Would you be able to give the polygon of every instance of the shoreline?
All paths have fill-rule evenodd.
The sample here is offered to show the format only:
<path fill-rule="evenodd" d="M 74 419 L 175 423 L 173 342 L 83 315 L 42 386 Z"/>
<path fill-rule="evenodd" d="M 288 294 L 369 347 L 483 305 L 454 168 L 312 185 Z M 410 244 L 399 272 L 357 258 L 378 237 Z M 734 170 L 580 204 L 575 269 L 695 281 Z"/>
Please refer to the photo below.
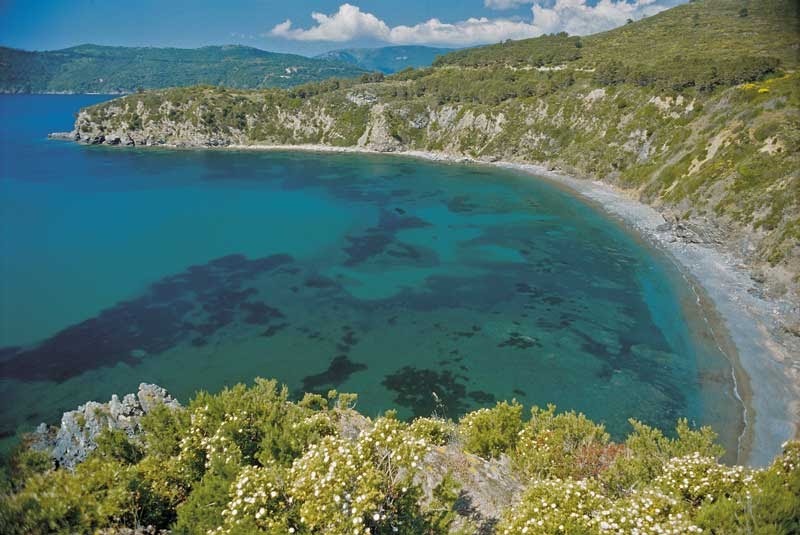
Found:
<path fill-rule="evenodd" d="M 341 147 L 317 144 L 235 144 L 215 146 L 198 146 L 168 143 L 145 147 L 171 149 L 220 149 L 237 151 L 294 151 L 405 156 L 437 162 L 490 165 L 515 171 L 568 189 L 618 221 L 650 245 L 665 253 L 693 291 L 718 348 L 729 360 L 735 395 L 742 405 L 743 429 L 738 441 L 737 463 L 765 467 L 780 453 L 783 442 L 800 436 L 800 355 L 788 346 L 799 342 L 781 334 L 778 318 L 797 312 L 797 305 L 785 299 L 771 299 L 763 296 L 740 258 L 711 244 L 686 242 L 658 210 L 637 200 L 628 192 L 596 179 L 575 177 L 540 165 L 508 161 L 476 159 L 463 155 L 413 150 L 382 151 L 367 147 Z M 75 139 L 71 136 L 51 134 L 55 139 Z"/>
<path fill-rule="evenodd" d="M 735 395 L 742 404 L 744 426 L 740 436 L 736 462 L 757 466 L 768 465 L 780 451 L 783 443 L 800 435 L 800 362 L 776 333 L 776 317 L 789 312 L 792 306 L 788 301 L 763 298 L 759 296 L 754 282 L 740 260 L 708 244 L 683 242 L 656 209 L 637 200 L 618 188 L 597 180 L 577 178 L 538 165 L 505 161 L 486 161 L 465 156 L 415 150 L 388 152 L 358 147 L 337 147 L 325 145 L 230 145 L 221 148 L 232 150 L 266 150 L 391 155 L 410 157 L 446 163 L 464 163 L 488 165 L 516 171 L 563 186 L 617 219 L 650 244 L 666 254 L 690 286 L 706 315 L 705 319 L 721 352 L 727 357 L 730 365 Z M 723 332 L 715 329 L 718 324 Z"/>

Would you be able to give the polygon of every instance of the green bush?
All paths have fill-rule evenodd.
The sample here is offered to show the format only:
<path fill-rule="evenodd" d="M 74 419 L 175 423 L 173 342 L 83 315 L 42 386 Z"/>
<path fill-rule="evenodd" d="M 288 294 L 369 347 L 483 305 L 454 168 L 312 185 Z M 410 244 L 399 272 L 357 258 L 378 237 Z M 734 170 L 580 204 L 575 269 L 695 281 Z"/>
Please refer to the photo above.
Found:
<path fill-rule="evenodd" d="M 497 403 L 495 407 L 490 409 L 486 408 L 467 414 L 459 422 L 458 433 L 463 443 L 464 450 L 486 458 L 497 457 L 512 450 L 516 444 L 523 425 L 522 418 L 523 406 L 514 400 L 510 403 L 504 401 Z"/>
<path fill-rule="evenodd" d="M 531 410 L 531 418 L 520 432 L 512 458 L 515 466 L 520 472 L 529 477 L 548 478 L 587 477 L 602 469 L 603 460 L 601 456 L 607 451 L 609 437 L 603 426 L 594 423 L 582 414 L 573 412 L 555 414 L 555 405 L 549 405 L 546 410 L 535 407 Z"/>

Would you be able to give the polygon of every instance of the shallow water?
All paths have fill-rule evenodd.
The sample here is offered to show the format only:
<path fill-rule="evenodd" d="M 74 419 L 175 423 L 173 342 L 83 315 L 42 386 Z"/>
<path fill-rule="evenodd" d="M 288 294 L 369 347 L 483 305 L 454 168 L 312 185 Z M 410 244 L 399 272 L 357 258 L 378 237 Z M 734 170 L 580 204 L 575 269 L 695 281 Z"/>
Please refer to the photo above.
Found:
<path fill-rule="evenodd" d="M 732 451 L 741 427 L 741 405 L 734 397 L 729 363 L 717 349 L 689 287 L 670 261 L 590 205 L 547 182 L 505 170 L 372 155 L 265 152 L 138 150 L 83 146 L 44 139 L 47 131 L 69 129 L 73 111 L 103 97 L 71 96 L 2 96 L 2 176 L 0 180 L 0 432 L 8 438 L 40 421 L 50 421 L 87 399 L 107 400 L 112 393 L 133 392 L 140 381 L 160 383 L 184 401 L 198 389 L 214 390 L 258 376 L 277 378 L 295 391 L 357 391 L 359 409 L 370 415 L 397 406 L 401 416 L 443 414 L 454 417 L 502 398 L 579 410 L 605 424 L 616 438 L 628 431 L 628 417 L 669 428 L 679 416 L 714 426 Z"/>

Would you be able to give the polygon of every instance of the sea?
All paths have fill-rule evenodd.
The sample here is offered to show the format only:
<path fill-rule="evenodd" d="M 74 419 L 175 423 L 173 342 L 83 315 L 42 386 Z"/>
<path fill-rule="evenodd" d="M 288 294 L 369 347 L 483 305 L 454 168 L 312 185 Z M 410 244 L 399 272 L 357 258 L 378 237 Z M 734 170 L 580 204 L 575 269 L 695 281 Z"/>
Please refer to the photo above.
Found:
<path fill-rule="evenodd" d="M 669 430 L 681 416 L 696 425 L 712 425 L 728 450 L 734 452 L 742 426 L 742 406 L 735 393 L 731 367 L 690 282 L 671 258 L 648 244 L 598 206 L 549 181 L 517 171 L 476 164 L 441 163 L 393 155 L 104 147 L 46 139 L 48 132 L 70 130 L 78 109 L 114 97 L 98 95 L 1 95 L 0 108 L 0 445 L 5 452 L 39 422 L 57 423 L 62 413 L 88 401 L 136 391 L 140 382 L 158 383 L 184 402 L 200 389 L 212 392 L 259 377 L 275 378 L 297 398 L 304 392 L 352 392 L 358 394 L 357 409 L 372 417 L 394 408 L 402 418 L 433 415 L 454 418 L 501 400 L 579 411 L 604 424 L 616 440 L 630 432 L 629 417 Z"/>

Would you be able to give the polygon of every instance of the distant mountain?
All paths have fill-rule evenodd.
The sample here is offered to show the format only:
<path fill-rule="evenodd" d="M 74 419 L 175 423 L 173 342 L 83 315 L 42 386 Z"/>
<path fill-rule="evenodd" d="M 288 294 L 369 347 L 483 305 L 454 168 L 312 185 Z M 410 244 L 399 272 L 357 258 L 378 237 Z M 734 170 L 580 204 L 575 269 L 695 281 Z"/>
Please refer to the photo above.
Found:
<path fill-rule="evenodd" d="M 314 59 L 296 55 L 275 53 L 238 45 L 209 46 L 196 49 L 111 47 L 88 44 L 55 51 L 34 52 L 4 47 L 0 47 L 0 92 L 40 93 L 45 92 L 87 92 L 110 93 L 202 84 L 219 85 L 235 88 L 287 87 L 333 77 L 355 77 L 366 71 L 350 63 L 326 59 Z"/>
<path fill-rule="evenodd" d="M 396 72 L 408 67 L 420 68 L 430 66 L 438 56 L 449 53 L 452 49 L 421 46 L 393 46 L 378 48 L 356 48 L 335 50 L 316 56 L 317 59 L 340 61 L 355 65 L 369 71 L 378 71 L 388 74 Z"/>

